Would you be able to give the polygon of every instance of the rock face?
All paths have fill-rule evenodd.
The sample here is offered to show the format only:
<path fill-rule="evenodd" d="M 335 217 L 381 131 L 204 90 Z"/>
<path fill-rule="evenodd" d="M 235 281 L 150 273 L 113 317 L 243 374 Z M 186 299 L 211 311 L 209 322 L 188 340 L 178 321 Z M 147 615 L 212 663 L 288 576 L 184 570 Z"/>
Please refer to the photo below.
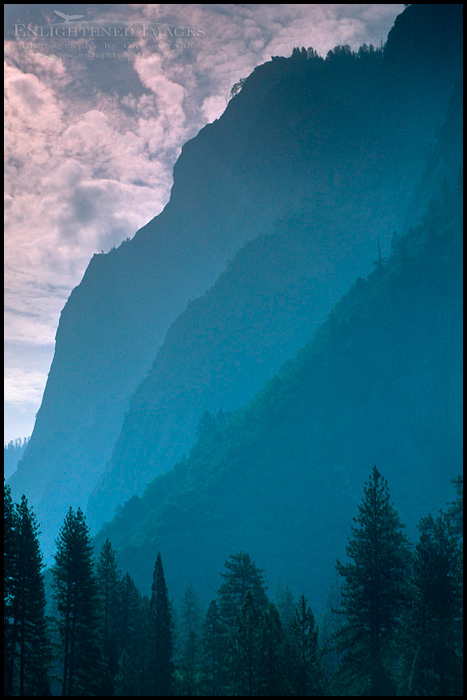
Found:
<path fill-rule="evenodd" d="M 461 71 L 460 5 L 411 5 L 396 21 L 383 54 L 335 52 L 327 59 L 277 58 L 255 70 L 220 118 L 185 145 L 175 167 L 171 199 L 163 212 L 118 249 L 93 258 L 79 286 L 72 292 L 60 318 L 54 357 L 42 403 L 28 448 L 10 482 L 15 495 L 25 491 L 41 519 L 45 552 L 49 552 L 68 505 L 84 507 L 93 491 L 88 511 L 95 526 L 110 516 L 115 505 L 143 487 L 151 477 L 167 469 L 193 441 L 195 427 L 204 409 L 232 408 L 248 398 L 308 337 L 355 275 L 365 274 L 375 255 L 377 238 L 387 241 L 393 229 L 400 229 L 426 161 L 426 151 L 443 116 Z M 207 292 L 245 242 L 258 239 L 236 257 L 210 292 L 186 308 L 187 302 Z M 269 312 L 264 307 L 264 291 L 273 302 Z M 284 300 L 287 274 L 290 279 L 290 299 Z"/>
<path fill-rule="evenodd" d="M 311 201 L 304 199 L 298 213 L 276 223 L 274 232 L 245 246 L 210 291 L 190 305 L 171 327 L 147 377 L 136 391 L 109 463 L 89 501 L 88 514 L 97 523 L 110 518 L 116 505 L 135 493 L 139 494 L 150 479 L 171 467 L 191 446 L 203 411 L 230 410 L 252 396 L 285 359 L 295 353 L 358 273 L 364 274 L 376 252 L 376 236 L 385 238 L 397 225 L 414 183 L 400 169 L 400 161 L 390 163 L 375 187 L 368 175 L 369 159 L 394 157 L 388 141 L 384 150 L 384 131 L 374 140 L 347 123 L 344 142 L 333 152 L 326 152 L 329 182 L 317 188 Z M 300 106 L 299 113 L 309 115 L 304 123 L 304 145 L 313 137 L 319 142 L 320 132 L 311 115 L 327 110 L 319 101 L 321 95 L 335 92 L 333 84 L 337 74 L 350 73 L 349 84 L 354 93 L 348 96 L 363 123 L 368 127 L 368 110 L 374 109 L 375 99 L 384 104 L 388 96 L 374 77 L 389 76 L 395 63 L 402 69 L 409 57 L 401 62 L 392 32 L 384 60 L 378 55 L 363 54 L 358 61 L 343 54 L 324 65 L 320 61 L 303 63 L 291 95 L 302 98 L 304 89 L 319 86 L 318 95 Z M 334 173 L 342 168 L 342 153 L 354 137 L 365 142 L 365 150 L 353 165 L 346 164 L 348 177 L 338 179 Z M 409 219 L 419 215 L 440 178 L 438 173 L 431 187 L 424 182 L 417 200 L 410 207 Z M 448 143 L 443 144 L 443 154 L 455 143 L 453 132 L 461 138 L 460 111 L 453 97 Z M 282 88 L 287 109 L 274 125 L 277 129 L 286 118 L 298 119 L 292 98 L 287 102 L 286 94 L 292 90 L 289 84 L 276 86 L 276 92 Z M 367 77 L 366 92 L 359 109 L 356 97 L 362 76 Z M 455 149 L 442 174 L 456 172 L 454 161 L 461 153 Z M 410 69 L 419 69 L 420 56 L 411 46 Z M 404 88 L 412 100 L 417 91 L 410 79 Z M 414 164 L 405 142 L 402 152 L 405 164 Z M 366 171 L 363 189 L 355 182 L 364 167 Z M 385 122 L 386 134 L 393 133 L 394 124 Z M 413 111 L 415 103 L 408 110 L 415 124 L 419 121 Z M 407 189 L 401 196 L 400 185 L 403 176 Z M 286 138 L 282 134 L 276 138 L 279 148 Z M 343 98 L 343 94 L 334 96 L 334 103 Z M 393 113 L 393 94 L 389 106 Z M 421 164 L 415 160 L 414 172 Z M 286 188 L 291 175 L 283 181 Z M 357 200 L 364 206 L 354 207 Z"/>
<path fill-rule="evenodd" d="M 314 333 L 313 340 L 280 370 L 252 400 L 229 416 L 203 421 L 203 429 L 189 456 L 148 486 L 141 497 L 133 496 L 94 540 L 98 550 L 108 536 L 117 550 L 119 562 L 146 594 L 150 590 L 153 558 L 160 550 L 171 594 L 178 599 L 190 581 L 206 601 L 214 596 L 225 559 L 234 552 L 247 551 L 266 572 L 271 592 L 278 582 L 304 592 L 314 609 L 319 610 L 333 577 L 336 558 L 342 559 L 353 519 L 374 463 L 389 482 L 390 494 L 412 541 L 416 541 L 418 519 L 442 508 L 455 496 L 450 482 L 462 469 L 462 201 L 460 189 L 444 193 L 424 218 L 423 224 L 394 242 L 392 256 L 366 279 L 359 279 L 335 307 L 328 320 Z"/>

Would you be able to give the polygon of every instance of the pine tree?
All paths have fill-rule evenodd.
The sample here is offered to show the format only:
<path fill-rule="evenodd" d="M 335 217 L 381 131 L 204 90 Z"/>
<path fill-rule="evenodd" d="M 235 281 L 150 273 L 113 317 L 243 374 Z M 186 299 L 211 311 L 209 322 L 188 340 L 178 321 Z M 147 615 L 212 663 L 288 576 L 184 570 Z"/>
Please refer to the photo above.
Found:
<path fill-rule="evenodd" d="M 26 498 L 23 494 L 21 502 L 17 507 L 17 562 L 14 586 L 14 618 L 17 629 L 16 638 L 16 658 L 18 682 L 18 692 L 20 696 L 49 694 L 48 666 L 51 661 L 51 654 L 45 610 L 46 606 L 44 583 L 42 572 L 43 564 L 38 540 L 39 528 L 36 517 L 28 505 Z"/>
<path fill-rule="evenodd" d="M 263 613 L 259 606 L 255 603 L 252 591 L 247 591 L 242 607 L 238 615 L 233 633 L 230 639 L 231 646 L 228 661 L 228 668 L 230 683 L 230 694 L 242 696 L 256 696 L 261 695 L 261 686 L 262 654 L 263 650 L 262 641 Z"/>
<path fill-rule="evenodd" d="M 419 527 L 421 535 L 415 550 L 413 573 L 413 605 L 405 619 L 405 646 L 402 690 L 404 695 L 434 695 L 439 696 L 462 695 L 462 661 L 460 657 L 460 644 L 462 636 L 461 608 L 462 604 L 460 557 L 457 536 L 448 516 L 442 513 L 435 521 L 431 515 L 421 520 Z"/>
<path fill-rule="evenodd" d="M 7 697 L 13 694 L 13 677 L 17 627 L 14 616 L 14 599 L 15 581 L 17 580 L 18 548 L 17 538 L 18 534 L 17 521 L 17 514 L 12 500 L 10 487 L 4 483 L 4 693 Z"/>
<path fill-rule="evenodd" d="M 152 633 L 153 623 L 151 612 L 151 604 L 148 596 L 142 596 L 138 612 L 137 625 L 137 629 L 139 633 L 139 640 L 134 646 L 131 657 L 135 662 L 137 673 L 138 692 L 134 695 L 148 695 L 152 694 L 152 677 L 154 670 L 150 649 L 152 645 L 152 636 L 150 637 L 150 633 Z"/>
<path fill-rule="evenodd" d="M 401 614 L 406 598 L 405 582 L 408 574 L 410 561 L 408 541 L 403 533 L 398 514 L 390 500 L 387 483 L 375 466 L 369 480 L 364 489 L 364 498 L 359 510 L 346 551 L 350 561 L 344 565 L 337 561 L 337 571 L 343 577 L 342 596 L 342 611 L 346 620 L 338 634 L 338 649 L 344 653 L 337 674 L 338 685 L 349 695 L 380 696 L 395 694 L 391 656 L 394 634 L 400 623 Z"/>
<path fill-rule="evenodd" d="M 221 657 L 221 646 L 222 642 L 221 621 L 219 609 L 215 600 L 212 600 L 209 605 L 204 622 L 202 635 L 204 695 L 216 696 L 220 694 L 218 685 L 220 672 L 219 666 Z"/>
<path fill-rule="evenodd" d="M 318 646 L 318 632 L 313 614 L 303 594 L 299 600 L 290 628 L 288 636 L 289 644 L 289 664 L 290 696 L 316 696 L 323 695 L 323 673 L 320 662 Z"/>
<path fill-rule="evenodd" d="M 149 623 L 146 667 L 145 668 L 145 686 L 148 690 L 147 694 L 158 696 L 172 696 L 174 683 L 174 665 L 172 660 L 173 652 L 172 627 L 172 619 L 168 594 L 160 553 L 158 553 L 154 569 L 149 615 Z"/>
<path fill-rule="evenodd" d="M 203 614 L 200 600 L 191 583 L 190 583 L 183 597 L 181 605 L 178 635 L 178 642 L 181 653 L 180 659 L 181 685 L 182 695 L 191 696 L 196 694 L 196 690 L 198 683 L 201 647 L 201 631 Z"/>
<path fill-rule="evenodd" d="M 100 685 L 103 668 L 100 650 L 99 630 L 100 626 L 97 582 L 93 566 L 93 549 L 90 541 L 89 530 L 82 512 L 78 507 L 76 514 L 70 507 L 56 542 L 58 552 L 54 555 L 55 563 L 52 568 L 54 595 L 59 616 L 58 626 L 62 644 L 63 672 L 62 696 L 100 695 Z"/>
<path fill-rule="evenodd" d="M 229 682 L 227 671 L 229 664 L 229 656 L 231 652 L 233 636 L 237 632 L 236 627 L 237 619 L 242 610 L 246 595 L 250 593 L 254 603 L 261 612 L 265 611 L 268 603 L 266 592 L 265 580 L 263 570 L 259 569 L 247 553 L 242 551 L 230 556 L 225 562 L 225 571 L 221 573 L 222 583 L 218 592 L 218 605 L 221 623 L 220 628 L 221 636 L 219 650 L 219 665 L 218 686 L 221 691 L 228 688 Z"/>
<path fill-rule="evenodd" d="M 123 651 L 125 651 L 133 671 L 132 676 L 132 695 L 137 696 L 142 694 L 143 687 L 144 663 L 146 652 L 146 637 L 148 632 L 149 602 L 147 597 L 143 598 L 134 583 L 130 575 L 127 573 L 118 583 L 118 607 L 116 619 L 116 646 L 120 653 L 117 676 L 122 672 L 121 664 Z"/>
<path fill-rule="evenodd" d="M 124 649 L 118 661 L 118 671 L 115 677 L 114 685 L 115 691 L 115 696 L 128 696 L 133 697 L 136 695 L 135 688 L 137 684 L 134 666 L 126 649 Z"/>
<path fill-rule="evenodd" d="M 265 610 L 268 603 L 263 569 L 259 569 L 246 552 L 240 552 L 229 557 L 225 564 L 226 571 L 221 573 L 223 582 L 218 592 L 221 616 L 224 623 L 229 630 L 233 629 L 237 616 L 241 611 L 246 594 L 250 591 L 254 602 L 261 610 Z"/>
<path fill-rule="evenodd" d="M 284 590 L 281 586 L 278 586 L 275 596 L 275 602 L 277 610 L 279 614 L 282 625 L 286 630 L 289 628 L 294 616 L 297 605 L 297 603 L 291 590 L 287 585 Z"/>
<path fill-rule="evenodd" d="M 118 660 L 120 656 L 117 634 L 119 607 L 119 584 L 120 574 L 118 570 L 115 553 L 108 538 L 102 547 L 97 564 L 97 571 L 98 593 L 100 606 L 102 647 L 104 662 L 107 668 L 102 680 L 101 695 L 113 695 L 113 679 L 118 669 Z"/>
<path fill-rule="evenodd" d="M 4 559 L 5 577 L 4 600 L 5 635 L 4 645 L 5 663 L 5 695 L 41 695 L 50 694 L 49 688 L 48 667 L 51 662 L 51 652 L 45 611 L 46 603 L 42 571 L 43 565 L 38 539 L 39 529 L 37 520 L 24 495 L 19 505 L 14 506 L 9 487 L 4 486 L 4 519 L 5 525 L 4 536 L 5 540 Z"/>
<path fill-rule="evenodd" d="M 118 582 L 118 589 L 117 593 L 118 607 L 116 618 L 116 623 L 118 644 L 118 648 L 122 650 L 125 648 L 131 657 L 135 647 L 141 644 L 141 611 L 142 597 L 133 580 L 127 572 L 124 577 Z"/>
<path fill-rule="evenodd" d="M 203 660 L 203 679 L 204 695 L 211 696 L 216 696 L 220 695 L 219 683 L 220 671 L 220 664 L 222 656 L 222 645 L 223 637 L 221 628 L 222 624 L 217 603 L 214 599 L 210 604 L 207 611 L 203 627 L 202 636 Z"/>
<path fill-rule="evenodd" d="M 273 603 L 270 603 L 264 616 L 262 631 L 262 648 L 260 660 L 260 676 L 262 688 L 261 695 L 275 697 L 289 695 L 286 677 L 287 668 L 286 667 L 286 650 L 285 635 L 277 608 Z"/>

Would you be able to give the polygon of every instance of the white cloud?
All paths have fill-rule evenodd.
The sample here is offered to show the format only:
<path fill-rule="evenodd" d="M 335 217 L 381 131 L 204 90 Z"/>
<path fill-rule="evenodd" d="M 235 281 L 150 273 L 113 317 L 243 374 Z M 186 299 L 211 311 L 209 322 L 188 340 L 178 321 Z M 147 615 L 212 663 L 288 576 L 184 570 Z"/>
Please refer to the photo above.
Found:
<path fill-rule="evenodd" d="M 225 109 L 226 105 L 226 98 L 222 95 L 213 95 L 203 100 L 202 107 L 202 111 L 205 116 L 207 123 L 211 122 L 218 118 L 222 114 Z"/>
<path fill-rule="evenodd" d="M 36 371 L 12 370 L 8 368 L 5 372 L 4 387 L 5 399 L 8 403 L 21 405 L 30 403 L 36 406 L 42 395 L 46 383 L 47 375 Z"/>

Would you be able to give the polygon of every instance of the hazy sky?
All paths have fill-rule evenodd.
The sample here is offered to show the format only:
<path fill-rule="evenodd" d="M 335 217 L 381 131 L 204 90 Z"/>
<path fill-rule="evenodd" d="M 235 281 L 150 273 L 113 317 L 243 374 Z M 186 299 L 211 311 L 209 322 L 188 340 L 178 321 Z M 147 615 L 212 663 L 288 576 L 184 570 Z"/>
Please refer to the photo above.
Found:
<path fill-rule="evenodd" d="M 195 135 L 204 124 L 217 118 L 224 110 L 232 85 L 274 55 L 290 55 L 294 46 L 311 46 L 321 54 L 338 44 L 358 45 L 384 41 L 396 15 L 404 9 L 402 4 L 310 4 L 166 5 L 162 4 L 102 5 L 5 5 L 5 151 L 6 155 L 5 232 L 5 440 L 30 435 L 53 355 L 55 333 L 61 311 L 72 288 L 78 284 L 93 253 L 110 250 L 161 211 L 169 197 L 173 165 L 184 142 Z"/>

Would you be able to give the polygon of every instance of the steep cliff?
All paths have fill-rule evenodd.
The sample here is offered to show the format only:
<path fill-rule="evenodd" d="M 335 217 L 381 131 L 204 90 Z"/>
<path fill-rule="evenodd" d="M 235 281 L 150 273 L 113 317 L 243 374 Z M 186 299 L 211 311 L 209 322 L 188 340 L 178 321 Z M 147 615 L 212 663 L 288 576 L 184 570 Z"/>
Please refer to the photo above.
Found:
<path fill-rule="evenodd" d="M 388 252 L 390 233 L 404 221 L 403 230 L 420 219 L 430 199 L 445 178 L 452 186 L 462 159 L 462 102 L 460 85 L 455 85 L 445 119 L 429 149 L 421 143 L 435 107 L 432 88 L 446 78 L 448 65 L 456 65 L 459 47 L 449 21 L 437 27 L 437 41 L 448 47 L 438 54 L 433 33 L 436 19 L 450 14 L 439 7 L 407 10 L 396 22 L 383 55 L 366 50 L 354 55 L 344 49 L 331 53 L 326 62 L 303 60 L 296 53 L 297 71 L 275 86 L 263 118 L 271 127 L 251 148 L 263 148 L 266 141 L 280 152 L 285 190 L 302 167 L 314 181 L 313 196 L 303 198 L 300 211 L 276 223 L 274 232 L 245 246 L 209 292 L 189 305 L 170 329 L 147 378 L 135 392 L 110 461 L 89 500 L 88 514 L 95 525 L 111 517 L 115 506 L 135 493 L 140 494 L 148 480 L 168 469 L 189 449 L 196 435 L 196 427 L 204 411 L 230 410 L 246 401 L 303 343 L 358 274 L 366 274 L 376 255 L 378 238 Z M 297 136 L 290 140 L 283 124 L 294 124 Z M 272 151 L 259 160 L 265 163 L 274 156 Z M 423 162 L 425 173 L 414 187 Z M 306 159 L 297 149 L 310 149 Z M 288 105 L 280 115 L 278 105 Z"/>

